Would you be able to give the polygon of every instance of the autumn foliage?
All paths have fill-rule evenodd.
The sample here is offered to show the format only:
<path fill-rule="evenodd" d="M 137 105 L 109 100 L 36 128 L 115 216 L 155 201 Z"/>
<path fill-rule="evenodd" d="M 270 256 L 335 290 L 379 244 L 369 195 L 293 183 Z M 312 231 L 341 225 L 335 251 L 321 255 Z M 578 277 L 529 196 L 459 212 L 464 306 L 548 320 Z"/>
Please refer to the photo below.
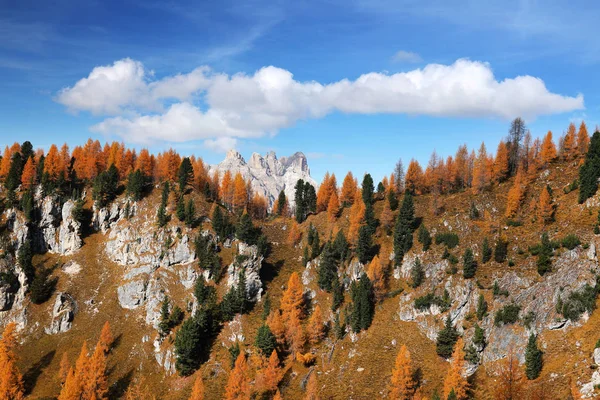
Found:
<path fill-rule="evenodd" d="M 413 377 L 413 373 L 410 353 L 406 346 L 402 345 L 396 358 L 390 384 L 390 399 L 399 400 L 411 400 L 415 389 L 415 383 Z"/>
<path fill-rule="evenodd" d="M 192 391 L 188 400 L 204 400 L 205 389 L 204 386 L 201 374 L 198 373 L 198 376 L 197 376 L 193 386 Z"/>
<path fill-rule="evenodd" d="M 454 391 L 457 400 L 464 400 L 468 398 L 468 393 L 469 385 L 467 381 L 463 376 L 463 373 L 465 361 L 464 360 L 465 354 L 463 349 L 464 345 L 462 338 L 459 338 L 454 347 L 451 364 L 444 382 L 444 397 L 447 398 L 451 391 Z"/>
<path fill-rule="evenodd" d="M 15 350 L 17 342 L 16 331 L 16 325 L 10 322 L 5 328 L 0 341 L 0 398 L 8 400 L 19 400 L 24 398 L 24 389 L 22 376 L 16 364 L 17 360 Z"/>
<path fill-rule="evenodd" d="M 230 373 L 225 391 L 225 399 L 230 400 L 249 400 L 251 396 L 250 380 L 247 361 L 244 353 L 240 353 L 235 362 L 234 367 Z"/>

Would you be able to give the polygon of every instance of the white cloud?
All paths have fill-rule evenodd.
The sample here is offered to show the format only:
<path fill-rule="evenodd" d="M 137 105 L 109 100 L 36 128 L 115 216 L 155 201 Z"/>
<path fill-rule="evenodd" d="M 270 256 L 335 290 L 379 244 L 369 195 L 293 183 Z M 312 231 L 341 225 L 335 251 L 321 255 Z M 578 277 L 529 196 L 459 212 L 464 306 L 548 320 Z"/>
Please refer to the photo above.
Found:
<path fill-rule="evenodd" d="M 234 149 L 237 145 L 237 139 L 230 137 L 221 137 L 214 139 L 208 139 L 204 141 L 204 146 L 209 149 L 221 153 L 225 153 L 229 150 Z"/>
<path fill-rule="evenodd" d="M 108 66 L 95 68 L 88 77 L 61 91 L 56 100 L 72 110 L 114 115 L 92 127 L 93 131 L 118 135 L 127 141 L 146 144 L 158 141 L 181 142 L 204 139 L 206 147 L 221 150 L 235 145 L 235 139 L 262 137 L 293 125 L 299 120 L 323 117 L 332 112 L 367 114 L 381 113 L 423 115 L 446 117 L 511 118 L 522 116 L 531 120 L 541 115 L 567 112 L 584 109 L 583 95 L 571 97 L 549 92 L 541 79 L 525 75 L 497 81 L 490 66 L 486 63 L 461 59 L 450 65 L 430 64 L 420 69 L 395 74 L 375 73 L 364 74 L 353 81 L 345 79 L 329 84 L 295 81 L 291 72 L 271 66 L 262 68 L 252 75 L 240 74 L 230 75 L 213 73 L 205 66 L 188 73 L 151 81 L 140 63 L 126 58 Z M 165 99 L 176 100 L 167 107 Z"/>
<path fill-rule="evenodd" d="M 416 53 L 408 51 L 400 50 L 392 57 L 393 61 L 397 62 L 412 63 L 418 63 L 422 61 L 423 61 L 420 55 Z"/>

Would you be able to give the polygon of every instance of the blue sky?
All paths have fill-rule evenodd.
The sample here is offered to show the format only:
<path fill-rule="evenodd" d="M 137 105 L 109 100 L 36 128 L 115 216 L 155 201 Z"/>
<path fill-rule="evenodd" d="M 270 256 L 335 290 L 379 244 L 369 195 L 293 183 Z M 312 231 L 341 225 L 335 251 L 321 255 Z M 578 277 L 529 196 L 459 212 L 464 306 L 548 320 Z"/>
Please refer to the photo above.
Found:
<path fill-rule="evenodd" d="M 60 0 L 56 2 L 0 1 L 0 145 L 30 139 L 36 147 L 47 147 L 52 143 L 81 144 L 89 137 L 105 140 L 120 140 L 138 148 L 145 146 L 156 152 L 172 146 L 184 154 L 198 154 L 211 163 L 218 163 L 227 147 L 236 147 L 244 156 L 274 150 L 281 156 L 303 150 L 318 181 L 327 170 L 342 176 L 349 170 L 360 176 L 369 171 L 378 179 L 391 171 L 398 157 L 407 165 L 413 156 L 425 165 L 434 148 L 441 155 L 453 154 L 460 143 L 476 148 L 483 139 L 492 150 L 506 134 L 510 119 L 522 114 L 535 137 L 549 130 L 561 135 L 571 121 L 586 121 L 591 130 L 599 121 L 600 93 L 597 73 L 600 61 L 600 47 L 595 28 L 600 5 L 586 0 L 557 1 L 511 0 L 506 1 L 410 0 L 247 1 L 163 2 L 127 0 L 117 2 Z"/>

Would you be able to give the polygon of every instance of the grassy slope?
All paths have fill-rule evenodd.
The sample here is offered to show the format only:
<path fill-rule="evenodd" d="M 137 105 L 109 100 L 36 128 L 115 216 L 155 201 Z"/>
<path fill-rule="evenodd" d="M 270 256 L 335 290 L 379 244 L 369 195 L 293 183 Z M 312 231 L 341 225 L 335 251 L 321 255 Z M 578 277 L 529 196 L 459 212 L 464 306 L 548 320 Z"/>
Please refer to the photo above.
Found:
<path fill-rule="evenodd" d="M 187 397 L 194 378 L 165 377 L 154 360 L 152 341 L 154 334 L 143 322 L 143 311 L 122 311 L 115 295 L 121 268 L 106 259 L 102 248 L 105 238 L 101 233 L 86 237 L 84 248 L 71 258 L 84 267 L 79 276 L 69 277 L 59 271 L 59 291 L 67 291 L 75 296 L 80 308 L 71 331 L 65 334 L 51 336 L 43 334 L 42 327 L 48 324 L 53 300 L 43 305 L 30 307 L 29 320 L 41 324 L 25 338 L 21 353 L 21 366 L 30 383 L 35 382 L 31 398 L 55 397 L 59 389 L 55 378 L 62 353 L 67 351 L 72 362 L 76 359 L 83 341 L 95 343 L 104 322 L 108 319 L 118 340 L 110 360 L 111 382 L 127 383 L 135 371 L 141 369 L 148 383 L 161 399 L 183 399 Z M 541 280 L 536 271 L 535 257 L 517 254 L 517 246 L 523 250 L 538 242 L 541 229 L 547 229 L 553 239 L 576 232 L 586 244 L 593 236 L 591 228 L 596 221 L 596 211 L 576 204 L 577 191 L 565 195 L 562 189 L 576 177 L 577 162 L 552 165 L 549 175 L 538 174 L 528 187 L 520 216 L 524 224 L 519 227 L 505 227 L 504 205 L 512 180 L 478 196 L 465 192 L 443 196 L 438 200 L 445 210 L 441 215 L 432 215 L 432 195 L 416 197 L 417 214 L 430 230 L 446 231 L 445 221 L 460 235 L 461 244 L 451 252 L 459 258 L 468 246 L 479 253 L 482 237 L 488 236 L 491 242 L 501 234 L 510 240 L 509 257 L 515 261 L 514 271 Z M 379 398 L 384 395 L 398 347 L 405 343 L 412 352 L 414 365 L 422 370 L 424 389 L 427 394 L 440 387 L 448 364 L 435 355 L 435 344 L 420 333 L 415 324 L 397 320 L 398 298 L 389 298 L 378 304 L 373 326 L 353 344 L 349 336 L 338 342 L 328 339 L 314 349 L 318 356 L 316 366 L 323 398 L 347 399 Z M 569 375 L 588 382 L 591 372 L 582 361 L 588 360 L 596 341 L 599 318 L 597 311 L 583 327 L 569 330 L 543 333 L 543 341 L 548 343 L 542 375 L 554 393 L 564 393 Z M 302 272 L 301 258 L 302 250 L 286 244 L 288 222 L 280 218 L 265 222 L 263 228 L 274 247 L 262 271 L 267 293 L 276 307 L 289 275 L 294 271 Z M 210 359 L 199 371 L 205 379 L 208 400 L 221 398 L 229 369 L 228 332 L 226 328 L 214 344 Z M 547 228 L 534 220 L 528 206 L 547 182 L 552 186 L 557 207 L 556 222 Z M 300 384 L 308 372 L 308 368 L 288 360 L 282 385 L 284 398 L 302 398 Z M 256 330 L 260 325 L 262 308 L 260 304 L 241 319 L 245 337 L 244 348 L 252 349 Z M 492 262 L 479 267 L 476 278 L 486 288 L 490 288 L 495 277 L 508 267 Z M 301 226 L 304 230 L 311 222 L 319 229 L 322 237 L 328 237 L 333 227 L 326 214 L 312 216 Z M 475 378 L 478 387 L 477 398 L 487 398 L 486 389 L 495 378 L 481 367 Z M 469 221 L 468 212 L 471 200 L 485 213 L 482 221 Z M 437 261 L 441 258 L 442 247 L 434 245 L 431 251 L 423 255 L 424 261 Z M 315 302 L 321 303 L 324 311 L 329 309 L 331 299 L 327 293 L 317 291 Z M 156 190 L 143 204 L 152 217 L 159 194 Z M 50 264 L 68 260 L 54 255 L 37 256 L 35 261 Z M 209 214 L 210 206 L 196 196 L 197 209 L 201 215 Z M 173 289 L 175 299 L 181 307 L 190 294 Z M 344 210 L 337 222 L 338 228 L 347 229 L 348 210 Z M 381 245 L 391 243 L 391 238 L 378 230 L 376 242 Z M 404 288 L 411 291 L 404 282 L 391 279 L 390 289 Z M 231 250 L 222 253 L 225 265 L 231 261 Z M 94 306 L 88 306 L 81 301 L 94 298 Z M 150 335 L 150 342 L 142 344 L 141 339 L 146 334 Z M 381 211 L 383 202 L 376 202 L 376 215 Z M 420 251 L 420 245 L 415 241 L 414 251 Z M 317 289 L 314 280 L 309 289 Z"/>

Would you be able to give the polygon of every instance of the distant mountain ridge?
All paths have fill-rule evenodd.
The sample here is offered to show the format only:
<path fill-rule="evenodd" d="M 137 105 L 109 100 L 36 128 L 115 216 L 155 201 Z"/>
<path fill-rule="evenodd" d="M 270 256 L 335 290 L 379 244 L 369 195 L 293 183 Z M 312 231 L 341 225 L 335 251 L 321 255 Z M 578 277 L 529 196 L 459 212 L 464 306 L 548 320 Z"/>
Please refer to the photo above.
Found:
<path fill-rule="evenodd" d="M 317 188 L 317 184 L 310 175 L 310 170 L 306 156 L 301 152 L 297 152 L 290 156 L 279 159 L 273 151 L 267 153 L 264 157 L 257 153 L 253 153 L 247 163 L 240 153 L 235 150 L 230 150 L 223 161 L 216 165 L 211 165 L 208 170 L 211 174 L 218 171 L 221 177 L 227 170 L 234 174 L 240 172 L 245 180 L 250 180 L 253 191 L 263 196 L 267 199 L 270 209 L 273 205 L 282 189 L 286 195 L 291 208 L 294 207 L 294 188 L 299 178 L 310 183 Z"/>

